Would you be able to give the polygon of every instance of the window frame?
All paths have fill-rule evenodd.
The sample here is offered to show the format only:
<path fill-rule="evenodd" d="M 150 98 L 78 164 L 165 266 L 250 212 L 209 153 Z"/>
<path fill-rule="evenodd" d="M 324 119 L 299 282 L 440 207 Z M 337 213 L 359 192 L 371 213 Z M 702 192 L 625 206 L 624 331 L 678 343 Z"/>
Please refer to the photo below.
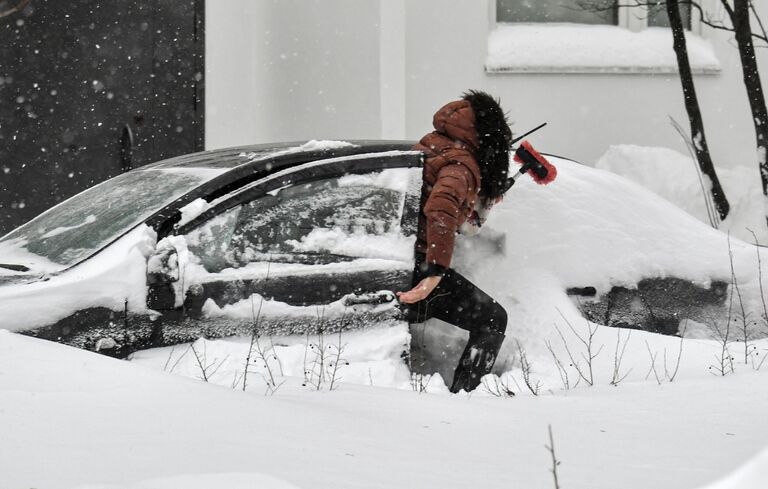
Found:
<path fill-rule="evenodd" d="M 265 197 L 288 186 L 300 185 L 357 174 L 366 174 L 394 168 L 423 168 L 424 154 L 417 151 L 399 151 L 377 154 L 366 154 L 314 161 L 274 173 L 213 201 L 211 207 L 184 225 L 174 229 L 172 235 L 185 235 L 203 226 L 212 220 L 239 206 Z M 401 228 L 408 236 L 416 234 L 416 223 L 419 215 L 411 215 L 407 202 L 400 217 Z"/>
<path fill-rule="evenodd" d="M 633 15 L 631 10 L 638 7 L 625 7 L 619 2 L 617 15 L 618 19 L 616 26 L 636 32 L 649 28 L 648 23 L 647 16 L 637 15 Z M 488 2 L 488 14 L 489 26 L 493 29 L 499 24 L 510 24 L 505 22 L 499 22 L 497 19 L 497 0 L 492 0 Z M 692 33 L 700 36 L 702 32 L 702 25 L 700 15 L 697 9 L 692 9 L 690 26 L 688 30 Z M 705 9 L 709 4 L 709 0 L 704 0 L 702 5 Z M 541 24 L 547 24 L 546 22 Z"/>
<path fill-rule="evenodd" d="M 688 25 L 684 25 L 685 30 L 690 32 L 694 32 L 693 29 L 694 24 L 702 24 L 699 22 L 694 22 L 694 18 L 697 13 L 696 9 L 694 9 L 692 5 L 689 4 L 688 7 L 690 10 L 690 15 Z M 649 23 L 651 17 L 650 14 L 650 9 L 648 9 L 648 15 L 644 16 L 645 24 L 646 28 L 651 28 L 655 27 L 662 28 L 666 28 L 663 26 L 650 26 Z M 685 19 L 683 19 L 684 24 L 685 24 Z"/>
<path fill-rule="evenodd" d="M 658 41 L 646 45 L 642 40 L 627 41 L 627 35 L 646 33 L 664 27 L 648 27 L 647 17 L 634 10 L 638 7 L 623 7 L 619 5 L 617 25 L 602 25 L 558 23 L 513 23 L 497 21 L 497 0 L 487 2 L 488 27 L 486 59 L 484 67 L 485 76 L 496 76 L 530 74 L 542 75 L 557 74 L 635 75 L 678 74 L 677 65 L 668 61 L 656 63 L 646 60 L 636 65 L 619 62 L 615 65 L 598 63 L 598 65 L 554 62 L 550 64 L 536 62 L 529 65 L 524 62 L 505 64 L 504 57 L 509 56 L 504 50 L 499 48 L 497 33 L 518 25 L 528 29 L 535 29 L 543 34 L 547 29 L 552 29 L 551 36 L 558 36 L 557 29 L 579 29 L 581 25 L 585 30 L 595 27 L 615 29 L 617 39 L 626 44 L 626 49 L 631 50 L 638 49 L 638 52 L 648 53 Z M 691 60 L 693 74 L 697 76 L 719 76 L 723 68 L 713 48 L 704 46 L 708 36 L 702 36 L 703 26 L 699 9 L 692 9 L 689 33 L 698 38 L 700 48 L 699 52 L 703 53 L 699 62 Z M 702 8 L 707 9 L 717 5 L 716 0 L 702 0 Z M 528 49 L 534 49 L 537 45 L 535 40 L 528 38 Z M 522 46 L 516 46 L 517 49 L 526 49 L 525 42 Z"/>
<path fill-rule="evenodd" d="M 620 0 L 615 0 L 616 6 L 616 23 L 605 23 L 583 24 L 584 25 L 602 25 L 621 26 L 621 20 L 620 13 L 623 9 Z M 492 4 L 493 14 L 492 20 L 496 23 L 508 24 L 519 23 L 517 22 L 498 22 L 498 4 L 499 0 L 492 0 L 489 4 Z M 538 23 L 542 24 L 553 23 L 560 23 L 565 22 L 579 24 L 581 23 L 576 22 L 571 22 L 567 21 L 557 22 L 537 22 L 518 22 L 521 23 Z"/>

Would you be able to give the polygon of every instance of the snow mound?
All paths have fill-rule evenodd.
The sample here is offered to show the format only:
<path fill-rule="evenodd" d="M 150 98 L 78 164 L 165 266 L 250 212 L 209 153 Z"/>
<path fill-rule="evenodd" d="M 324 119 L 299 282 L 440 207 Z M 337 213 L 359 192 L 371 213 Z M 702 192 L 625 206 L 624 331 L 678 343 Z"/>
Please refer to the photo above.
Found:
<path fill-rule="evenodd" d="M 613 145 L 597 162 L 595 167 L 613 172 L 637 183 L 666 199 L 704 223 L 710 222 L 707 212 L 703 193 L 695 162 L 688 156 L 666 148 L 629 145 Z M 731 207 L 730 215 L 720 226 L 721 230 L 748 242 L 755 242 L 751 230 L 755 232 L 760 243 L 768 243 L 768 229 L 765 225 L 763 205 L 764 198 L 761 191 L 759 169 L 746 166 L 739 166 L 732 168 L 715 168 Z M 704 185 L 708 192 L 712 185 L 704 175 Z"/>
<path fill-rule="evenodd" d="M 672 276 L 689 280 L 705 287 L 715 280 L 731 281 L 728 235 L 708 226 L 653 192 L 628 179 L 604 170 L 592 168 L 565 159 L 551 158 L 551 162 L 558 167 L 558 179 L 544 188 L 524 177 L 509 193 L 505 201 L 491 212 L 487 226 L 507 233 L 505 257 L 501 258 L 468 252 L 460 263 L 466 270 L 482 266 L 486 260 L 493 261 L 493 268 L 485 272 L 499 279 L 498 287 L 505 287 L 501 279 L 508 283 L 522 270 L 533 269 L 554 277 L 563 289 L 568 287 L 593 286 L 601 293 L 609 291 L 612 286 L 634 287 L 641 279 Z M 751 300 L 758 300 L 758 273 L 756 247 L 731 237 L 730 246 L 733 253 L 735 271 L 741 285 L 748 289 Z M 767 257 L 763 257 L 764 276 L 768 276 Z"/>
<path fill-rule="evenodd" d="M 205 358 L 204 363 L 216 366 L 215 373 L 208 373 L 208 381 L 222 386 L 242 389 L 244 382 L 248 389 L 261 393 L 266 389 L 269 376 L 273 376 L 278 384 L 288 379 L 316 382 L 309 370 L 321 368 L 329 380 L 333 373 L 333 364 L 338 358 L 339 364 L 335 380 L 341 380 L 346 384 L 352 384 L 409 389 L 410 378 L 408 368 L 402 357 L 409 347 L 410 337 L 407 324 L 397 324 L 390 327 L 380 327 L 345 332 L 341 334 L 276 336 L 255 338 L 258 343 L 252 346 L 248 337 L 233 337 L 216 340 L 199 339 L 192 345 L 186 344 L 146 350 L 135 353 L 131 358 L 132 363 L 197 379 L 201 378 L 201 368 L 194 353 L 190 353 L 191 346 Z M 316 365 L 320 348 L 325 350 L 325 366 Z M 248 358 L 253 359 L 249 371 L 250 378 L 243 378 L 244 367 Z M 439 390 L 440 386 L 435 382 L 432 386 Z"/>
<path fill-rule="evenodd" d="M 451 467 L 482 467 L 482 478 L 500 487 L 551 487 L 550 458 L 545 448 L 548 424 L 553 427 L 562 480 L 570 487 L 618 487 L 628 489 L 697 487 L 737 467 L 765 444 L 766 372 L 745 372 L 722 379 L 705 374 L 697 380 L 686 377 L 660 387 L 653 381 L 613 386 L 606 385 L 509 399 L 428 394 L 343 383 L 338 390 L 317 392 L 290 382 L 269 398 L 256 389 L 243 392 L 171 375 L 53 343 L 0 330 L 0 488 L 93 489 L 187 489 L 247 487 L 302 488 L 418 487 L 461 488 L 477 486 L 478 470 L 446 470 Z"/>
<path fill-rule="evenodd" d="M 90 308 L 105 307 L 117 311 L 123 310 L 127 301 L 130 311 L 146 311 L 146 279 L 147 261 L 155 246 L 156 233 L 145 225 L 140 225 L 128 233 L 96 256 L 78 265 L 71 272 L 53 276 L 49 279 L 21 286 L 0 287 L 0 328 L 15 331 L 48 325 L 77 311 Z"/>

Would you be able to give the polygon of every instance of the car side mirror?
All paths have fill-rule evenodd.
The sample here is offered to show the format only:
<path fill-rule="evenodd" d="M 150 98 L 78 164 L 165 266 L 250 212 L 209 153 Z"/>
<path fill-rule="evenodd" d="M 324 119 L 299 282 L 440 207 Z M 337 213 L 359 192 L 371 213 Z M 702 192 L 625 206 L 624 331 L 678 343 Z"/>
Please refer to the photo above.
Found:
<path fill-rule="evenodd" d="M 147 301 L 147 308 L 160 311 L 171 310 L 175 309 L 176 293 L 173 284 L 178 281 L 180 277 L 177 250 L 172 246 L 158 248 L 149 258 L 147 262 L 147 284 L 148 288 Z"/>
<path fill-rule="evenodd" d="M 147 285 L 154 286 L 170 284 L 178 281 L 180 276 L 179 272 L 178 255 L 176 249 L 171 246 L 158 249 L 154 254 L 149 257 L 147 264 Z"/>

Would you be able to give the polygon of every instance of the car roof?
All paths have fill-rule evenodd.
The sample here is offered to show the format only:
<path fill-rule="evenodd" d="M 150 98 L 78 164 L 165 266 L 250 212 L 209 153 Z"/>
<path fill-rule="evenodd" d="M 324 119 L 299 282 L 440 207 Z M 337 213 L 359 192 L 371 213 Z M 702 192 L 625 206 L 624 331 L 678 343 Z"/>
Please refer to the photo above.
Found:
<path fill-rule="evenodd" d="M 341 157 L 398 151 L 413 152 L 414 141 L 381 140 L 322 141 L 308 141 L 254 145 L 212 150 L 175 157 L 138 168 L 132 171 L 159 169 L 182 169 L 186 170 L 205 169 L 217 169 L 225 171 L 195 189 L 158 212 L 146 221 L 162 237 L 169 233 L 180 208 L 194 200 L 200 198 L 210 201 L 278 171 L 315 161 L 327 160 Z"/>
<path fill-rule="evenodd" d="M 151 215 L 145 218 L 143 222 L 156 230 L 160 238 L 170 231 L 176 217 L 180 217 L 179 209 L 197 198 L 214 199 L 259 179 L 270 175 L 276 172 L 308 163 L 341 158 L 386 153 L 413 153 L 413 141 L 373 140 L 356 140 L 352 141 L 325 141 L 291 142 L 243 146 L 211 150 L 174 157 L 133 169 L 130 173 L 139 174 L 145 172 L 154 179 L 157 170 L 190 172 L 205 171 L 214 171 L 216 176 L 207 179 L 198 186 L 175 200 L 166 204 Z M 93 257 L 132 229 L 132 227 L 121 233 L 82 260 L 55 273 L 60 273 Z"/>
<path fill-rule="evenodd" d="M 178 156 L 140 167 L 135 170 L 152 169 L 191 168 L 232 169 L 246 166 L 255 171 L 275 170 L 320 159 L 390 151 L 411 151 L 415 142 L 399 140 L 362 140 L 340 141 L 314 141 L 273 143 L 243 146 L 210 150 Z"/>

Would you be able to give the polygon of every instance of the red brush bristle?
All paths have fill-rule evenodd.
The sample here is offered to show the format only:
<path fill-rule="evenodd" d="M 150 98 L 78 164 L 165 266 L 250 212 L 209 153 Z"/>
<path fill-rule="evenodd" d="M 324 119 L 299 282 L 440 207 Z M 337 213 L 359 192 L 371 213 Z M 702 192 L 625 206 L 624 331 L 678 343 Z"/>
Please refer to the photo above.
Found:
<path fill-rule="evenodd" d="M 537 175 L 535 171 L 529 171 L 527 172 L 536 183 L 543 185 L 545 185 L 555 180 L 557 173 L 556 167 L 537 151 L 533 147 L 527 140 L 522 142 L 520 146 L 530 153 L 543 167 L 547 169 L 547 173 L 546 177 L 542 178 Z M 515 154 L 514 159 L 517 163 L 524 164 L 524 162 Z"/>

